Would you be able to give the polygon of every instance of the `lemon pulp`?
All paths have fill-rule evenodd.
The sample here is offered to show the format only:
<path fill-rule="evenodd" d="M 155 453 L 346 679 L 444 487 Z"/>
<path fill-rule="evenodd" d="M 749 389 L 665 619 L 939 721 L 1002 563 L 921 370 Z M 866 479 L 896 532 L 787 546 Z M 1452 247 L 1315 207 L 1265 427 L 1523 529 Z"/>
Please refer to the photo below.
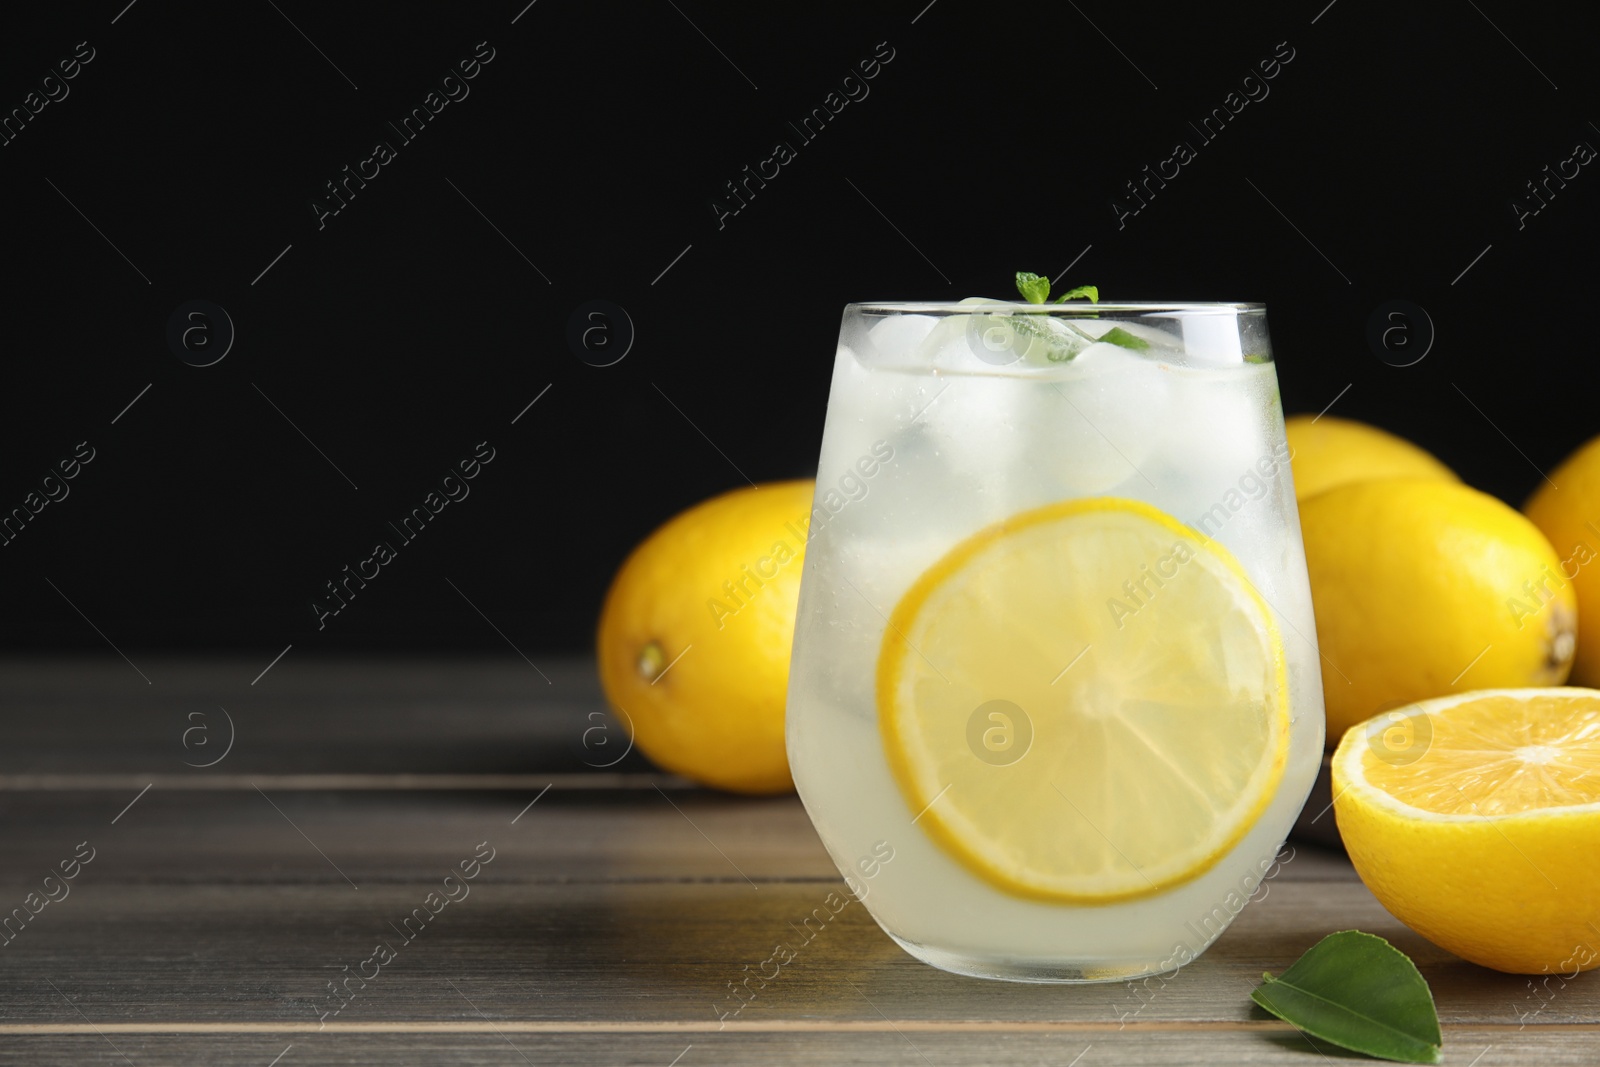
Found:
<path fill-rule="evenodd" d="M 1434 814 L 1510 815 L 1600 802 L 1600 701 L 1573 691 L 1543 691 L 1526 695 L 1498 694 L 1478 696 L 1428 717 L 1426 753 L 1415 763 L 1393 759 L 1392 748 L 1381 742 L 1361 752 L 1362 774 L 1367 783 L 1403 804 Z M 1388 720 L 1381 715 L 1374 722 L 1382 729 Z"/>
<path fill-rule="evenodd" d="M 1289 718 L 1285 659 L 1271 612 L 1230 554 L 1154 507 L 1130 499 L 1096 498 L 1058 503 L 1010 517 L 959 544 L 914 583 L 890 616 L 877 666 L 879 725 L 887 758 L 916 823 L 978 876 L 1012 893 L 1049 900 L 1103 903 L 1149 895 L 1198 876 L 1236 844 L 1272 800 L 1286 760 Z"/>
<path fill-rule="evenodd" d="M 1600 964 L 1600 884 L 1593 874 L 1600 869 L 1600 691 L 1574 688 L 1480 690 L 1422 701 L 1349 728 L 1333 758 L 1334 810 L 1339 829 L 1357 873 L 1385 908 L 1417 932 L 1469 961 L 1510 973 L 1572 975 Z"/>

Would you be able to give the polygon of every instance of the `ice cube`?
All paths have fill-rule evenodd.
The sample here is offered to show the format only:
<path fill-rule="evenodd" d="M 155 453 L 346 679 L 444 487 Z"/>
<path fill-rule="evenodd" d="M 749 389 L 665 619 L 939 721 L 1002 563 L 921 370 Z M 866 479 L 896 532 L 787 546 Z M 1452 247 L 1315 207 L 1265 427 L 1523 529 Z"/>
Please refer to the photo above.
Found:
<path fill-rule="evenodd" d="M 1184 311 L 1171 313 L 1170 317 L 1178 322 L 1181 330 L 1186 361 L 1192 364 L 1237 364 L 1244 361 L 1238 319 L 1231 311 L 1220 313 L 1208 311 Z"/>
<path fill-rule="evenodd" d="M 866 330 L 867 356 L 880 358 L 891 363 L 899 364 L 905 361 L 907 356 L 918 351 L 941 320 L 940 316 L 917 314 L 888 314 L 873 324 Z"/>
<path fill-rule="evenodd" d="M 1170 417 L 1172 385 L 1170 369 L 1126 347 L 1103 342 L 1088 346 L 1067 365 L 1067 376 L 1050 384 L 1058 405 L 1052 418 L 1041 420 L 1041 445 L 1052 449 L 1064 479 L 1075 494 L 1104 493 L 1119 485 L 1136 483 L 1148 489 L 1150 474 L 1145 470 L 1166 440 Z"/>
<path fill-rule="evenodd" d="M 1178 368 L 1173 371 L 1182 388 L 1182 402 L 1175 406 L 1169 430 L 1171 444 L 1161 461 L 1166 477 L 1171 479 L 1169 506 L 1184 521 L 1193 523 L 1206 513 L 1224 517 L 1228 525 L 1242 527 L 1236 516 L 1242 511 L 1267 511 L 1266 497 L 1276 494 L 1288 474 L 1287 463 L 1273 449 L 1274 434 L 1272 424 L 1276 391 L 1272 366 L 1237 363 L 1232 369 Z M 1226 512 L 1212 512 L 1219 503 Z"/>

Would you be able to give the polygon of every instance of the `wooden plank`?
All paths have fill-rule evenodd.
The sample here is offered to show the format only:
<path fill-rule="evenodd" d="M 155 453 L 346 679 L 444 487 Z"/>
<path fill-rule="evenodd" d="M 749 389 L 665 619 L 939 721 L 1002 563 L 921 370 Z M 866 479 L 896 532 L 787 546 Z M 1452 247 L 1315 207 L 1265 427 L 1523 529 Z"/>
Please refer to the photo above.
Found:
<path fill-rule="evenodd" d="M 675 791 L 668 797 L 650 787 L 613 791 L 553 789 L 542 795 L 538 777 L 521 791 L 470 793 L 281 790 L 267 784 L 212 793 L 153 787 L 111 825 L 142 787 L 134 776 L 111 791 L 0 792 L 0 824 L 6 826 L 0 884 L 31 881 L 86 838 L 107 855 L 93 870 L 97 880 L 205 883 L 344 884 L 334 865 L 359 885 L 415 880 L 453 863 L 463 845 L 488 838 L 510 846 L 497 876 L 526 882 L 723 880 L 730 881 L 838 880 L 837 874 L 797 797 L 740 798 L 703 790 Z M 1313 846 L 1297 845 L 1276 880 L 1354 880 L 1348 861 Z"/>
<path fill-rule="evenodd" d="M 467 1067 L 521 1064 L 641 1064 L 656 1067 L 704 1067 L 717 1064 L 874 1065 L 893 1063 L 986 1067 L 1006 1062 L 1084 1067 L 1134 1067 L 1203 1062 L 1246 1065 L 1356 1063 L 1320 1042 L 1321 1058 L 1304 1037 L 1291 1033 L 1129 1032 L 1071 1035 L 1021 1033 L 965 1034 L 721 1034 L 681 1040 L 669 1035 L 529 1035 L 486 1033 L 475 1035 L 319 1035 L 294 1041 L 264 1036 L 118 1037 L 115 1045 L 138 1063 L 264 1066 L 281 1054 L 280 1067 L 320 1064 L 385 1067 L 400 1063 L 452 1064 Z M 1592 1065 L 1595 1061 L 1594 1034 L 1547 1031 L 1510 1034 L 1498 1030 L 1451 1029 L 1445 1035 L 1445 1063 L 1489 1067 L 1517 1064 Z M 102 1038 L 91 1036 L 68 1039 L 13 1039 L 21 1061 L 43 1066 L 121 1061 Z"/>
<path fill-rule="evenodd" d="M 840 1023 L 1075 1022 L 1104 1028 L 1162 1023 L 1245 1023 L 1254 1017 L 1248 994 L 1265 970 L 1279 972 L 1330 930 L 1356 927 L 1386 937 L 1414 958 L 1432 986 L 1441 1016 L 1449 1024 L 1515 1026 L 1535 1004 L 1527 979 L 1481 969 L 1449 955 L 1402 927 L 1358 883 L 1284 883 L 1248 909 L 1202 958 L 1165 982 L 1062 987 L 993 982 L 953 976 L 913 960 L 881 933 L 860 904 L 848 904 L 822 926 L 800 927 L 836 887 L 831 883 L 501 884 L 514 844 L 508 844 L 462 898 L 405 939 L 397 927 L 443 878 L 406 885 L 228 885 L 95 883 L 95 866 L 88 867 L 68 899 L 49 906 L 0 953 L 0 1024 L 257 1023 L 315 1028 L 319 1021 L 360 1024 L 463 1020 L 462 993 L 494 1021 L 565 1023 L 596 1021 L 715 1030 L 726 1021 L 762 1026 L 817 1020 Z M 1600 1025 L 1600 984 L 1582 978 L 1560 988 L 1534 1022 Z M 381 940 L 395 953 L 365 986 L 355 979 L 337 1000 L 326 984 L 359 971 Z M 781 943 L 796 954 L 770 981 L 734 989 Z"/>
<path fill-rule="evenodd" d="M 91 867 L 95 880 L 344 885 L 345 876 L 360 885 L 430 880 L 487 838 L 506 850 L 495 873 L 506 880 L 531 882 L 626 881 L 839 879 L 797 798 L 744 799 L 706 792 L 677 793 L 672 803 L 654 789 L 602 792 L 528 789 L 504 794 L 244 791 L 205 793 L 151 789 L 114 825 L 110 822 L 139 791 L 128 787 L 115 793 L 0 793 L 0 816 L 7 828 L 0 884 L 25 884 L 55 865 L 79 841 L 88 840 L 104 854 Z"/>
<path fill-rule="evenodd" d="M 0 660 L 0 720 L 7 722 L 7 744 L 0 748 L 0 774 L 116 772 L 184 774 L 222 754 L 233 724 L 234 747 L 213 770 L 237 774 L 375 771 L 503 773 L 649 769 L 638 752 L 626 755 L 627 730 L 607 714 L 591 657 L 539 657 L 537 670 L 516 656 L 449 659 L 326 659 L 292 651 L 252 686 L 277 649 L 256 660 L 233 658 L 206 660 L 140 657 L 149 685 L 116 656 Z"/>
<path fill-rule="evenodd" d="M 116 656 L 0 658 L 0 720 L 7 721 L 7 744 L 0 747 L 0 790 L 82 788 L 99 775 L 107 789 L 159 781 L 162 788 L 244 788 L 263 775 L 344 780 L 337 788 L 526 788 L 541 774 L 652 774 L 651 764 L 631 746 L 629 726 L 611 715 L 601 693 L 592 656 L 540 656 L 537 668 L 517 656 L 434 659 L 327 658 L 290 653 L 259 678 L 266 659 L 143 658 L 149 685 Z M 1307 841 L 1337 844 L 1330 813 L 1302 823 Z M 1318 811 L 1327 804 L 1325 779 L 1311 801 Z M 376 775 L 407 776 L 381 785 Z"/>
<path fill-rule="evenodd" d="M 888 1064 L 988 1067 L 1003 1063 L 1050 1064 L 1059 1067 L 1143 1067 L 1204 1062 L 1252 1067 L 1271 1065 L 1307 1067 L 1378 1062 L 1351 1058 L 1319 1042 L 1315 1051 L 1308 1040 L 1285 1028 L 1240 1032 L 1128 1029 L 1124 1031 L 935 1033 L 922 1032 L 643 1034 L 527 1034 L 511 1031 L 468 1034 L 299 1034 L 114 1035 L 115 1045 L 132 1063 L 216 1067 L 307 1067 L 314 1065 L 385 1067 L 409 1063 L 463 1067 L 630 1064 L 651 1067 L 715 1067 L 719 1065 L 788 1064 L 800 1067 L 878 1067 Z M 1590 1067 L 1596 1062 L 1596 1033 L 1531 1027 L 1525 1031 L 1447 1026 L 1444 1063 L 1461 1067 L 1506 1067 L 1519 1064 Z M 124 1064 L 105 1038 L 93 1034 L 64 1038 L 5 1038 L 17 1062 L 43 1067 L 77 1067 L 85 1063 Z"/>

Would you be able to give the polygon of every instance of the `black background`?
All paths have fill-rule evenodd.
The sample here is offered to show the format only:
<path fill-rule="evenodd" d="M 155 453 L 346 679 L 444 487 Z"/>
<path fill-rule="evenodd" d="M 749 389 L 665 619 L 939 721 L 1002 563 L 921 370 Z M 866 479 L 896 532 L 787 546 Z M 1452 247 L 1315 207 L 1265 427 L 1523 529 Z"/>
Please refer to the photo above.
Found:
<path fill-rule="evenodd" d="M 1286 409 L 1364 418 L 1418 440 L 1478 486 L 1517 504 L 1567 451 L 1600 429 L 1589 373 L 1599 169 L 1591 163 L 1520 229 L 1511 202 L 1580 141 L 1599 146 L 1591 25 L 1577 5 L 1310 3 L 1166 5 L 762 5 L 655 0 L 634 4 L 309 5 L 300 0 L 219 5 L 113 0 L 9 12 L 0 52 L 0 109 L 14 109 L 83 40 L 96 56 L 0 153 L 7 260 L 0 511 L 10 511 L 82 440 L 97 458 L 0 553 L 0 641 L 14 649 L 243 649 L 250 652 L 505 648 L 471 601 L 520 648 L 587 648 L 608 578 L 631 546 L 674 512 L 726 488 L 814 472 L 840 312 L 847 301 L 1008 296 L 1018 268 L 1090 283 L 1110 298 L 1266 301 Z M 483 439 L 497 459 L 321 632 L 310 601 Z M 196 369 L 167 347 L 168 316 L 191 298 L 224 306 L 238 333 L 225 360 Z M 1425 360 L 1395 368 L 1366 344 L 1368 316 L 1391 298 L 1425 307 L 1438 334 Z M 624 306 L 638 334 L 625 360 L 587 366 L 565 340 L 573 309 L 596 298 Z M 387 131 L 483 40 L 495 57 L 410 145 Z M 894 57 L 809 145 L 790 129 L 883 41 Z M 1283 43 L 1294 56 L 1210 145 L 1190 129 Z M 1199 155 L 1120 229 L 1110 200 L 1182 139 Z M 310 202 L 383 138 L 397 157 L 319 230 Z M 710 202 L 783 139 L 798 157 L 720 228 Z"/>

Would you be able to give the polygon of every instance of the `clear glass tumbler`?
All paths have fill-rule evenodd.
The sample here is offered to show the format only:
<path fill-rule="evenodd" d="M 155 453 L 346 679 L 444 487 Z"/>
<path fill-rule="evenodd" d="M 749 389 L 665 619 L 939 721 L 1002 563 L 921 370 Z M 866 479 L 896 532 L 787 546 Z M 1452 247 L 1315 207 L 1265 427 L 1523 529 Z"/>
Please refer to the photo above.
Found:
<path fill-rule="evenodd" d="M 958 304 L 851 304 L 845 310 L 830 395 L 798 612 L 787 707 L 787 746 L 798 791 L 829 853 L 878 924 L 913 956 L 955 973 L 1027 981 L 1102 982 L 1173 970 L 1201 954 L 1275 871 L 1274 856 L 1310 790 L 1323 748 L 1323 708 L 1315 633 L 1278 388 L 1260 304 L 1026 304 L 969 300 Z"/>

